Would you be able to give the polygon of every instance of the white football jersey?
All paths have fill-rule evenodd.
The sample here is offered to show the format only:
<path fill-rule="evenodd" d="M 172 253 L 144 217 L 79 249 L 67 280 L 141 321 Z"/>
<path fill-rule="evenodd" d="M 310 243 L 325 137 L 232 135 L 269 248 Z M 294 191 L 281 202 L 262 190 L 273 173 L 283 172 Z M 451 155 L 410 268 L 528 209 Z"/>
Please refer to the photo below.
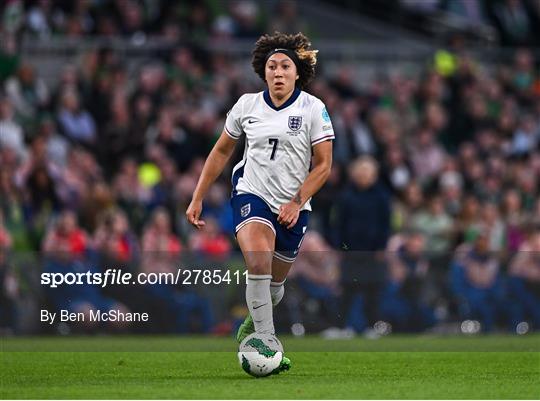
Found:
<path fill-rule="evenodd" d="M 243 95 L 228 113 L 225 125 L 225 131 L 231 138 L 238 139 L 243 135 L 247 136 L 243 159 L 234 167 L 232 177 L 233 194 L 252 193 L 262 198 L 274 213 L 279 213 L 279 207 L 292 200 L 307 177 L 310 170 L 313 146 L 324 141 L 334 139 L 333 127 L 327 111 L 322 101 L 308 93 L 295 89 L 290 99 L 279 108 L 275 108 L 270 99 L 268 91 Z M 312 210 L 309 199 L 301 210 Z"/>

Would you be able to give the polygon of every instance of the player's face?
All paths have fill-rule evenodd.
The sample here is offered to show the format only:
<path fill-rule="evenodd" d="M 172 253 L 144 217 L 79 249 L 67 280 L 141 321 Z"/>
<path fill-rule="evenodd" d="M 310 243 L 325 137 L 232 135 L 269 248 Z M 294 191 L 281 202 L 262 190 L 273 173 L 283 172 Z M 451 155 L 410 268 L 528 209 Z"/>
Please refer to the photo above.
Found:
<path fill-rule="evenodd" d="M 265 77 L 270 92 L 276 97 L 281 98 L 291 93 L 294 89 L 296 80 L 298 79 L 297 69 L 293 61 L 286 55 L 282 53 L 276 53 L 269 58 L 266 64 L 265 71 Z"/>

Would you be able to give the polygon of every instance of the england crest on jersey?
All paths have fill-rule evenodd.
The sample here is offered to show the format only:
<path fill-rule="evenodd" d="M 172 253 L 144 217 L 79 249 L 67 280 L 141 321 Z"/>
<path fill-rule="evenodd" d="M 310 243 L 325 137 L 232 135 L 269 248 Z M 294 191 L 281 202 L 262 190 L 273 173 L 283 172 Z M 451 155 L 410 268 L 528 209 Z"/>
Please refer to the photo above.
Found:
<path fill-rule="evenodd" d="M 250 203 L 247 204 L 242 206 L 240 210 L 241 217 L 245 217 L 249 215 L 250 211 Z"/>
<path fill-rule="evenodd" d="M 302 117 L 300 116 L 289 116 L 288 123 L 288 127 L 293 131 L 297 131 L 301 128 L 302 124 Z"/>

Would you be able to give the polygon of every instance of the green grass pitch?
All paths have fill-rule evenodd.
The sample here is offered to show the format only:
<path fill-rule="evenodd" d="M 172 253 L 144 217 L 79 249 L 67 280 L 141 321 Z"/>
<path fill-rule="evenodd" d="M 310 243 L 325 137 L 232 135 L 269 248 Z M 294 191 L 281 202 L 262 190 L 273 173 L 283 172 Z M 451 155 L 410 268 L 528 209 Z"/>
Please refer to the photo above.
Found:
<path fill-rule="evenodd" d="M 255 379 L 245 374 L 237 363 L 235 344 L 232 338 L 138 337 L 2 338 L 1 349 L 0 398 L 113 399 L 277 399 L 487 399 L 540 399 L 540 335 L 529 335 L 523 337 L 509 336 L 447 337 L 415 336 L 391 336 L 376 340 L 362 339 L 326 341 L 315 337 L 300 339 L 281 337 L 293 365 L 291 371 L 267 378 Z"/>

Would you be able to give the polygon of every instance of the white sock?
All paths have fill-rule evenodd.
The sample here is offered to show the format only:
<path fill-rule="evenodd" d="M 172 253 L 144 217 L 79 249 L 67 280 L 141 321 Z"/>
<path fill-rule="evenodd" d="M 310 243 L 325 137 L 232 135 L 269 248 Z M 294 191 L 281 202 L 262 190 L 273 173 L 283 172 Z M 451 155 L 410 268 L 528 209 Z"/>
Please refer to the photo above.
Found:
<path fill-rule="evenodd" d="M 248 278 L 246 290 L 246 302 L 254 323 L 255 331 L 258 333 L 275 333 L 272 309 L 273 308 L 270 287 L 271 275 L 258 275 L 248 274 Z"/>
<path fill-rule="evenodd" d="M 272 303 L 274 307 L 278 305 L 282 299 L 284 295 L 284 286 L 285 280 L 281 282 L 277 282 L 271 281 L 270 286 L 270 291 L 271 295 Z"/>

